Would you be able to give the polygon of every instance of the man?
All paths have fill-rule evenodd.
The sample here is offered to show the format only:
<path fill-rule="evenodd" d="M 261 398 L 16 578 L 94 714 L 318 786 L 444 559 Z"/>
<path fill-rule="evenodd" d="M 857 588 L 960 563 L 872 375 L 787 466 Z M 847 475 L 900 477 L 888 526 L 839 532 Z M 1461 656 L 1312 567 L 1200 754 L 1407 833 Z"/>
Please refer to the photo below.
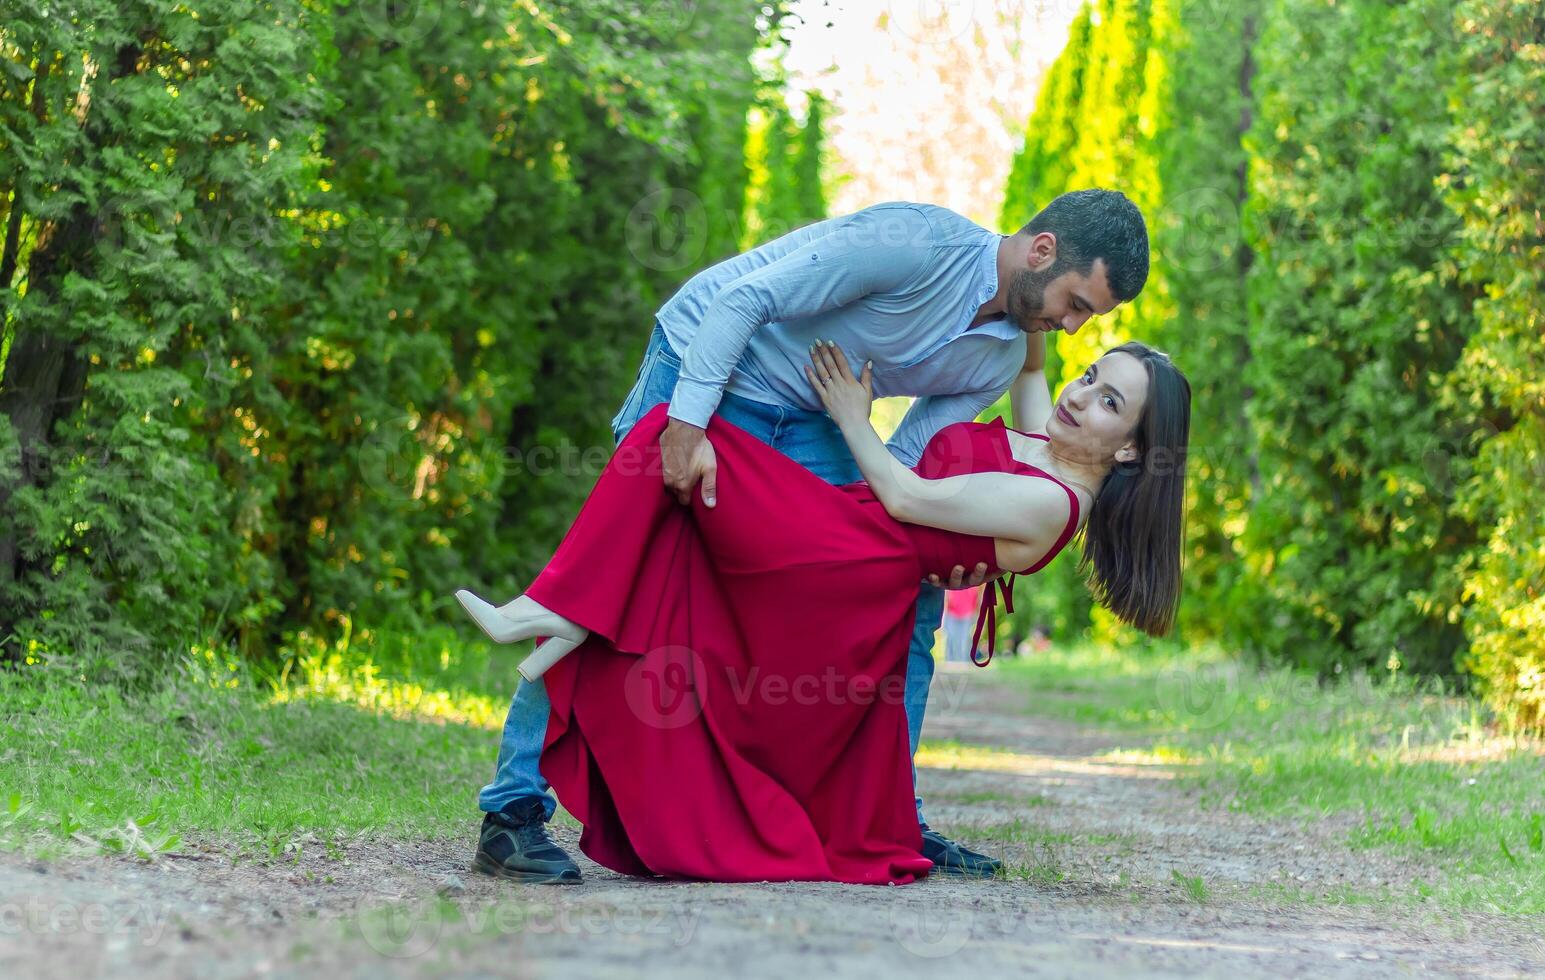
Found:
<path fill-rule="evenodd" d="M 1149 265 L 1147 228 L 1138 209 L 1119 191 L 1087 190 L 1061 195 L 1014 235 L 997 235 L 945 208 L 894 201 L 809 225 L 694 275 L 660 310 L 636 381 L 611 425 L 618 443 L 652 406 L 668 400 L 670 421 L 660 439 L 666 485 L 685 505 L 696 491 L 711 508 L 717 491 L 715 455 L 704 430 L 715 412 L 835 485 L 862 478 L 838 430 L 822 409 L 803 372 L 811 342 L 828 338 L 862 361 L 871 359 L 874 395 L 918 395 L 887 447 L 904 465 L 914 466 L 930 438 L 945 425 L 972 420 L 1006 391 L 1024 363 L 1027 333 L 1061 330 L 1069 334 L 1139 294 Z M 520 682 L 507 718 L 494 780 L 479 795 L 484 818 L 474 867 L 487 873 L 533 882 L 578 882 L 579 868 L 544 830 L 557 805 L 537 767 L 550 711 L 543 684 Z M 934 576 L 920 584 L 904 696 L 912 752 L 917 750 L 933 669 L 932 644 L 942 616 L 944 583 Z M 929 829 L 917 798 L 924 853 L 942 872 L 990 876 L 1002 865 Z M 956 566 L 946 587 L 975 587 L 985 581 L 985 564 L 970 572 Z"/>

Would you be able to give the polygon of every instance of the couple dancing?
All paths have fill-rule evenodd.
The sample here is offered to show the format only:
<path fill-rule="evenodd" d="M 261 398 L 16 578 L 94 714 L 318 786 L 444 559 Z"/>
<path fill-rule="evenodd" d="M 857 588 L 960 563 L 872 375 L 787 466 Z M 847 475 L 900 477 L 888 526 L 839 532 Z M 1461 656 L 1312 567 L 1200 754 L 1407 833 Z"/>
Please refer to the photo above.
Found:
<path fill-rule="evenodd" d="M 939 206 L 890 202 L 805 227 L 698 273 L 660 311 L 634 386 L 611 424 L 619 445 L 551 561 L 522 594 L 497 607 L 464 590 L 456 597 L 494 641 L 544 640 L 526 660 L 505 727 L 495 778 L 479 795 L 484 817 L 474 867 L 522 881 L 578 882 L 579 868 L 545 831 L 558 797 L 582 825 L 581 851 L 620 873 L 728 881 L 797 880 L 904 884 L 932 871 L 992 876 L 1000 864 L 928 828 L 912 765 L 925 711 L 944 588 L 991 583 L 983 615 L 992 617 L 993 587 L 1042 568 L 1082 529 L 1091 590 L 1120 619 L 1156 636 L 1170 630 L 1180 590 L 1183 463 L 1189 420 L 1190 385 L 1164 354 L 1135 341 L 1110 349 L 1053 400 L 1043 370 L 1047 331 L 1073 331 L 1138 294 L 1148 275 L 1148 238 L 1140 211 L 1121 193 L 1087 189 L 1057 197 L 1016 234 L 999 236 Z M 873 396 L 919 395 L 887 445 L 868 421 Z M 1008 389 L 1015 426 L 972 421 Z"/>

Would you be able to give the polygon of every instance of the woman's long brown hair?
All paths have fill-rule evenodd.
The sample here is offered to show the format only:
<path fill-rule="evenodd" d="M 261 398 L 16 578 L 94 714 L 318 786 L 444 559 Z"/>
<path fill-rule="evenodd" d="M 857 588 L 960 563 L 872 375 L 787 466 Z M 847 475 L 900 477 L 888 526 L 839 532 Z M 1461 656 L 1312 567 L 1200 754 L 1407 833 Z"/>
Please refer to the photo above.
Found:
<path fill-rule="evenodd" d="M 1148 398 L 1133 433 L 1139 455 L 1133 463 L 1116 462 L 1098 489 L 1087 521 L 1080 570 L 1084 569 L 1093 597 L 1123 621 L 1152 636 L 1164 636 L 1173 629 L 1181 593 L 1181 562 L 1184 527 L 1184 490 L 1191 398 L 1189 382 L 1164 352 L 1134 340 L 1106 351 L 1127 353 L 1142 362 L 1149 379 Z"/>

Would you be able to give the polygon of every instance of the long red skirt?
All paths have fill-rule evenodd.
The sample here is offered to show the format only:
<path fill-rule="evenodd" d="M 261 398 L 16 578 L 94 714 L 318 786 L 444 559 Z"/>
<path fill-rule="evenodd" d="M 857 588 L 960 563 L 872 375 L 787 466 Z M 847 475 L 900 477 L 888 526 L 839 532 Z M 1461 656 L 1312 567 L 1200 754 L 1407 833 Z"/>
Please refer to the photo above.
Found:
<path fill-rule="evenodd" d="M 567 810 L 583 824 L 580 849 L 601 865 L 628 874 L 725 881 L 826 880 L 875 884 L 912 882 L 932 867 L 921 855 L 903 700 L 905 666 L 922 569 L 908 537 L 863 484 L 835 487 L 717 415 L 707 429 L 718 459 L 717 507 L 683 506 L 664 487 L 658 443 L 668 417 L 662 403 L 637 422 L 606 467 L 552 560 L 526 591 L 536 601 L 592 631 L 586 642 L 546 674 L 552 708 L 540 768 Z"/>

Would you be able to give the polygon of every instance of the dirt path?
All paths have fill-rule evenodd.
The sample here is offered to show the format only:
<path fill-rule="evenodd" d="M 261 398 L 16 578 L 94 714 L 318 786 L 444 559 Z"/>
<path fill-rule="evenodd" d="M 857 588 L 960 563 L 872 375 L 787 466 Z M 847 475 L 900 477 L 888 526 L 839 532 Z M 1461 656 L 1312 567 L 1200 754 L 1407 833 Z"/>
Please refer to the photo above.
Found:
<path fill-rule="evenodd" d="M 148 864 L 117 858 L 38 862 L 0 855 L 0 976 L 364 976 L 485 975 L 606 977 L 667 970 L 672 976 L 869 976 L 880 971 L 980 978 L 1007 974 L 1059 976 L 1545 975 L 1543 934 L 1501 919 L 1289 901 L 1282 888 L 1401 887 L 1430 870 L 1344 848 L 1340 827 L 1269 825 L 1199 803 L 1175 781 L 1173 768 L 1149 763 L 1140 744 L 1037 714 L 1028 694 L 988 672 L 945 671 L 938 678 L 925 736 L 977 746 L 920 773 L 931 822 L 1013 863 L 1012 880 L 980 882 L 941 878 L 902 888 L 799 884 L 721 885 L 640 883 L 584 863 L 586 883 L 568 888 L 511 886 L 466 872 L 474 821 L 448 839 L 409 844 L 370 840 L 300 841 L 298 852 L 255 860 L 227 840 L 193 841 L 184 855 Z M 557 835 L 572 847 L 576 834 L 562 828 Z"/>

